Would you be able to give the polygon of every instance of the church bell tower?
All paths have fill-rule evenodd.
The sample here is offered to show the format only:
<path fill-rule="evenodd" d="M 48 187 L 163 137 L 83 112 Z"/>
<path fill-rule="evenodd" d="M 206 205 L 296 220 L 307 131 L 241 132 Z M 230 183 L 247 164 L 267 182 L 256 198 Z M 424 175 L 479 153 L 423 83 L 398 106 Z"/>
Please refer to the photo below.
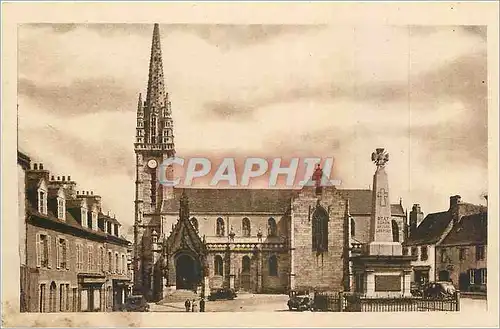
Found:
<path fill-rule="evenodd" d="M 138 96 L 136 134 L 136 140 L 134 147 L 136 157 L 135 206 L 134 240 L 135 244 L 134 255 L 134 282 L 135 290 L 146 295 L 151 286 L 153 262 L 151 235 L 153 231 L 161 232 L 160 217 L 163 202 L 173 197 L 173 187 L 168 187 L 159 183 L 160 171 L 162 162 L 168 158 L 175 156 L 173 128 L 173 121 L 171 115 L 171 103 L 165 87 L 163 69 L 159 25 L 154 23 L 149 68 L 149 74 L 145 100 L 140 92 Z M 168 168 L 166 177 L 170 178 L 172 171 Z"/>

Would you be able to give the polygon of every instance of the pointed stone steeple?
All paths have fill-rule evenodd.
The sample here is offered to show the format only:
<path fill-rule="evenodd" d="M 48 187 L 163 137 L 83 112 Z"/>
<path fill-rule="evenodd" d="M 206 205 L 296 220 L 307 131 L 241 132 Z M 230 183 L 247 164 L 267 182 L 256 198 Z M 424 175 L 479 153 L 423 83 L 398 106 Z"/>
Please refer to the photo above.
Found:
<path fill-rule="evenodd" d="M 159 24 L 154 24 L 151 48 L 149 67 L 147 91 L 145 101 L 140 97 L 138 106 L 137 119 L 138 119 L 137 126 L 143 129 L 141 138 L 137 137 L 137 143 L 142 144 L 154 144 L 152 145 L 136 145 L 136 148 L 166 151 L 163 158 L 167 158 L 173 156 L 175 152 L 173 130 L 173 121 L 171 115 L 171 106 L 165 84 L 162 60 L 162 54 L 159 28 Z"/>
<path fill-rule="evenodd" d="M 159 24 L 154 24 L 153 37 L 152 36 L 151 54 L 149 68 L 149 74 L 146 101 L 146 105 L 151 112 L 158 114 L 163 107 L 166 106 L 166 95 L 165 91 L 162 58 L 161 44 L 160 39 Z"/>

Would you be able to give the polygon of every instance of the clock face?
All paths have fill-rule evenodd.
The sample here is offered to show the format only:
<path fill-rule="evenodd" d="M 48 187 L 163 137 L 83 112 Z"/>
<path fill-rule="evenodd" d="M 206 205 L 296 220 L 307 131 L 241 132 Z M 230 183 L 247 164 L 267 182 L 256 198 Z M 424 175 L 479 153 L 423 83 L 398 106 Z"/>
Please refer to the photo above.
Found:
<path fill-rule="evenodd" d="M 149 168 L 153 169 L 157 167 L 157 163 L 156 160 L 152 159 L 147 162 L 149 163 L 147 163 Z"/>

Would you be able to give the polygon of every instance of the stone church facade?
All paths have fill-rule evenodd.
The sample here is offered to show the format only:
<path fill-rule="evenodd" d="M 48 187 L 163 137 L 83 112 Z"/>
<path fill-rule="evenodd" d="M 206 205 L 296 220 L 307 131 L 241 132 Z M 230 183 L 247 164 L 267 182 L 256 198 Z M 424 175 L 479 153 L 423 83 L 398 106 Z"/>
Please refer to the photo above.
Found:
<path fill-rule="evenodd" d="M 194 289 L 203 287 L 204 291 L 224 287 L 259 293 L 285 293 L 291 290 L 350 290 L 352 283 L 350 256 L 353 249 L 369 241 L 370 219 L 372 212 L 372 191 L 364 189 L 339 189 L 334 186 L 310 186 L 299 189 L 231 189 L 166 187 L 158 182 L 158 166 L 166 159 L 175 156 L 173 125 L 171 105 L 164 85 L 159 26 L 154 25 L 146 100 L 139 95 L 135 149 L 136 159 L 136 183 L 134 238 L 134 290 L 153 301 L 161 300 L 165 295 L 176 289 Z M 402 242 L 406 234 L 406 214 L 400 202 L 391 206 L 391 220 L 394 241 Z M 317 168 L 315 175 L 321 177 L 321 169 Z"/>

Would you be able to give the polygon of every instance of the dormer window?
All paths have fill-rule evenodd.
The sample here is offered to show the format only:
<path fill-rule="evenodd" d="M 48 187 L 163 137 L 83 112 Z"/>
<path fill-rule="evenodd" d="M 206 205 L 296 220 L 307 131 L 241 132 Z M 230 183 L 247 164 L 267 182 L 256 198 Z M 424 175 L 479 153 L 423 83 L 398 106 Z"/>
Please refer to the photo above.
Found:
<path fill-rule="evenodd" d="M 81 208 L 81 224 L 83 227 L 87 227 L 88 221 L 88 216 L 87 209 L 85 208 Z"/>
<path fill-rule="evenodd" d="M 58 219 L 65 220 L 65 200 L 61 198 L 57 198 L 57 215 Z"/>
<path fill-rule="evenodd" d="M 48 196 L 46 185 L 44 180 L 42 180 L 39 187 L 37 191 L 38 205 L 38 211 L 42 214 L 47 214 L 47 194 Z"/>
<path fill-rule="evenodd" d="M 92 214 L 92 229 L 96 231 L 98 230 L 98 215 L 96 211 L 93 211 Z"/>

